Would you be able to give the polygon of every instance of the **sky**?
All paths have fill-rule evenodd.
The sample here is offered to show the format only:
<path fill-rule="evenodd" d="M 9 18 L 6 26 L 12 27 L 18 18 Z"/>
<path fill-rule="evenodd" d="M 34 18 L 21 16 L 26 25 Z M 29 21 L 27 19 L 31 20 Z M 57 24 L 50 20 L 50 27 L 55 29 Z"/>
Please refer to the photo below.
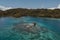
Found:
<path fill-rule="evenodd" d="M 0 7 L 7 8 L 8 8 L 8 9 L 12 7 L 13 8 L 54 8 L 60 6 L 60 0 L 0 0 Z"/>

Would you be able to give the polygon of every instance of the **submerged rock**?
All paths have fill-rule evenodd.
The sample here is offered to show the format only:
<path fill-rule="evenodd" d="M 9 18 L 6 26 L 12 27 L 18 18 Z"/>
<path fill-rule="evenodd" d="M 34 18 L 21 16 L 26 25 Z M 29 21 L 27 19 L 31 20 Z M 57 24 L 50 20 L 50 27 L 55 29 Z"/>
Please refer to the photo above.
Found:
<path fill-rule="evenodd" d="M 19 35 L 19 40 L 56 40 L 60 40 L 58 35 L 51 31 L 43 27 L 37 26 L 36 24 L 32 23 L 21 23 L 19 24 L 18 24 L 12 28 L 13 32 L 14 30 L 16 34 L 17 32 L 18 34 L 17 38 Z M 22 39 L 21 38 L 22 36 Z"/>
<path fill-rule="evenodd" d="M 34 23 L 22 23 L 17 25 L 12 29 L 19 32 L 23 32 L 34 33 L 39 33 L 41 30 L 46 31 L 48 30 L 46 29 L 38 26 Z"/>

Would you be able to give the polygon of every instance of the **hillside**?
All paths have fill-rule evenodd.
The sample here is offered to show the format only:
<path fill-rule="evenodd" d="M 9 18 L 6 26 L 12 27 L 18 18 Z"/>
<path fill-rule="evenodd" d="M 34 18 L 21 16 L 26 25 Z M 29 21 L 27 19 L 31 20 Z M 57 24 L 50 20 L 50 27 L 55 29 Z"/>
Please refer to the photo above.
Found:
<path fill-rule="evenodd" d="M 11 9 L 4 11 L 0 10 L 0 17 L 7 17 L 5 16 L 9 17 L 7 16 L 18 17 L 27 16 L 40 17 L 45 17 L 56 18 L 60 18 L 60 9 L 53 9 L 55 10 L 47 9 L 30 9 L 18 8 L 14 8 L 16 9 Z"/>

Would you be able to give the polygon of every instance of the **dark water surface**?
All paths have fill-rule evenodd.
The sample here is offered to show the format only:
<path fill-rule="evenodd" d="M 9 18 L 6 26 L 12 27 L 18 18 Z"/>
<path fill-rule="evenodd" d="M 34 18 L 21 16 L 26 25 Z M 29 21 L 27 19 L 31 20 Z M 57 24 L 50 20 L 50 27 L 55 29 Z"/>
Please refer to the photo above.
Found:
<path fill-rule="evenodd" d="M 11 32 L 11 30 L 16 25 L 23 22 L 34 22 L 37 23 L 37 25 L 43 27 L 47 28 L 48 30 L 52 31 L 56 35 L 58 36 L 56 37 L 57 39 L 53 38 L 52 39 L 34 39 L 34 40 L 60 40 L 59 37 L 60 37 L 60 19 L 54 19 L 54 18 L 34 18 L 34 17 L 21 17 L 21 18 L 13 18 L 13 17 L 2 17 L 2 18 L 0 18 L 0 40 L 30 40 L 30 39 L 27 39 L 28 38 L 24 39 L 22 38 L 22 39 L 20 39 L 22 36 L 21 35 L 23 34 L 21 34 L 21 35 L 19 33 L 14 32 L 13 31 Z M 50 38 L 53 35 L 49 33 L 49 35 L 51 35 Z M 20 35 L 20 36 L 17 35 Z M 31 40 L 33 40 L 31 39 Z M 41 33 L 42 34 L 42 33 Z M 30 36 L 30 35 L 29 36 Z M 21 37 L 20 37 L 21 36 Z M 27 37 L 27 36 L 26 36 Z"/>

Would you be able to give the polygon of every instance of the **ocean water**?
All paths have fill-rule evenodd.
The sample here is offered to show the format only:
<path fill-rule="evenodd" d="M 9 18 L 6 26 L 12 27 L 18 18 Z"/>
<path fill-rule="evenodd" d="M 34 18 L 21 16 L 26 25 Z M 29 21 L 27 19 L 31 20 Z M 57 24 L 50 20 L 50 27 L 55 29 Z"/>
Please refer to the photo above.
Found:
<path fill-rule="evenodd" d="M 18 18 L 8 17 L 3 17 L 1 18 L 0 19 L 0 40 L 60 40 L 60 19 L 49 18 L 45 18 L 37 17 L 39 18 L 35 17 L 37 18 L 33 17 L 22 17 Z M 49 32 L 44 32 L 42 31 L 36 34 L 28 33 L 23 32 L 25 33 L 23 33 L 14 31 L 11 29 L 17 25 L 17 24 L 24 23 L 24 22 L 28 23 L 32 23 L 35 22 L 39 27 L 43 27 L 49 30 L 47 31 Z"/>

